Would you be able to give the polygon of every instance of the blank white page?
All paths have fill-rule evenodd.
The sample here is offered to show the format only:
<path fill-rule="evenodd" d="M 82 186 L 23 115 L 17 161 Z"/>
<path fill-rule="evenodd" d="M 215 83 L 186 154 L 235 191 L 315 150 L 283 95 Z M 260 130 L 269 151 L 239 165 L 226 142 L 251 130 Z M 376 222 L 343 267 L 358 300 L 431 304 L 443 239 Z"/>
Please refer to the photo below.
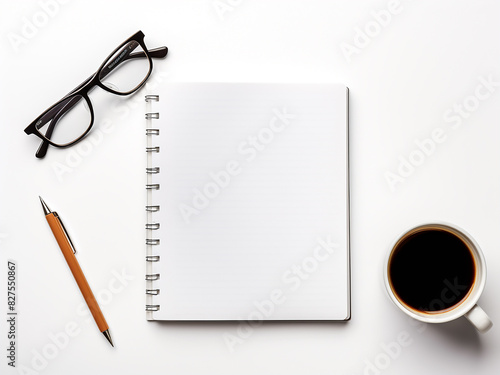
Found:
<path fill-rule="evenodd" d="M 153 222 L 160 224 L 160 229 L 152 231 L 152 237 L 159 239 L 159 245 L 153 246 L 153 255 L 160 255 L 160 261 L 152 263 L 152 272 L 161 276 L 152 285 L 161 292 L 153 298 L 153 304 L 161 306 L 152 316 L 154 320 L 344 320 L 350 317 L 348 214 L 348 152 L 347 89 L 344 85 L 327 84 L 184 83 L 166 83 L 159 90 L 160 101 L 152 106 L 161 118 L 152 122 L 153 127 L 160 129 L 160 135 L 153 138 L 153 145 L 160 147 L 160 153 L 153 153 L 153 166 L 160 167 L 160 173 L 153 175 L 153 183 L 160 183 L 160 189 L 153 192 L 153 202 L 160 206 L 160 211 L 153 214 Z"/>

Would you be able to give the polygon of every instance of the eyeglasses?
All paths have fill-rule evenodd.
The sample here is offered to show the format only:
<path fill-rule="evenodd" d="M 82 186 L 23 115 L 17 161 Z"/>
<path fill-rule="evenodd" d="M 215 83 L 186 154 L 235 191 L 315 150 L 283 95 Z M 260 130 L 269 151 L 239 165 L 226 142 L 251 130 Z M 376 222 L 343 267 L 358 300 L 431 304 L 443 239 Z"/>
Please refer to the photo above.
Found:
<path fill-rule="evenodd" d="M 46 154 L 49 145 L 61 148 L 72 146 L 84 138 L 90 131 L 94 122 L 94 112 L 88 93 L 97 86 L 110 93 L 123 96 L 132 94 L 142 87 L 150 76 L 153 68 L 152 58 L 164 58 L 168 52 L 168 48 L 164 47 L 148 50 L 144 42 L 144 34 L 140 30 L 115 49 L 106 59 L 97 71 L 67 95 L 46 110 L 39 116 L 24 130 L 27 135 L 33 134 L 43 140 L 35 155 L 39 158 L 43 158 Z"/>

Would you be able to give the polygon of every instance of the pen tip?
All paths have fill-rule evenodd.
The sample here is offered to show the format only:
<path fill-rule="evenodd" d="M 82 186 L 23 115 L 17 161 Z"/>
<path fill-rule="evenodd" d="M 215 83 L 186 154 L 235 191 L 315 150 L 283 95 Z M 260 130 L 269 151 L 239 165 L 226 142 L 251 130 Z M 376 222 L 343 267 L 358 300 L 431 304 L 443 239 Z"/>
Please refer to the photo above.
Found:
<path fill-rule="evenodd" d="M 103 334 L 109 342 L 113 348 L 114 346 L 114 344 L 113 344 L 109 330 L 109 329 L 102 332 Z"/>
<path fill-rule="evenodd" d="M 42 205 L 42 207 L 46 216 L 51 213 L 51 211 L 48 207 L 44 201 L 41 197 L 40 195 L 39 198 Z"/>

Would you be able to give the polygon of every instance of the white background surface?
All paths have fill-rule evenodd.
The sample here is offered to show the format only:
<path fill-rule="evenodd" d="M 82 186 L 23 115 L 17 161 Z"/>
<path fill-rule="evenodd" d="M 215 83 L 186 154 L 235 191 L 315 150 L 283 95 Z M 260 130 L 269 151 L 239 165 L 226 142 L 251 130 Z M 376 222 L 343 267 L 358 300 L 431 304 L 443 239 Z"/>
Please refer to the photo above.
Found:
<path fill-rule="evenodd" d="M 0 144 L 0 288 L 1 292 L 0 347 L 6 348 L 6 259 L 18 262 L 18 366 L 25 366 L 19 373 L 72 374 L 104 373 L 247 374 L 255 373 L 298 374 L 420 373 L 491 374 L 500 366 L 500 332 L 498 326 L 482 337 L 463 319 L 443 326 L 414 325 L 387 299 L 382 280 L 382 260 L 396 236 L 413 225 L 436 220 L 454 223 L 473 235 L 482 248 L 488 264 L 488 281 L 480 303 L 496 324 L 500 324 L 500 305 L 495 288 L 499 286 L 500 158 L 498 116 L 500 87 L 493 87 L 488 99 L 471 100 L 482 77 L 500 81 L 500 5 L 492 1 L 402 1 L 386 24 L 377 28 L 374 13 L 389 8 L 387 1 L 205 1 L 70 1 L 53 9 L 44 17 L 42 2 L 1 1 L 0 16 L 0 108 L 2 116 Z M 141 28 L 150 48 L 166 44 L 171 50 L 166 60 L 155 63 L 156 79 L 171 81 L 341 82 L 350 87 L 352 195 L 352 320 L 347 323 L 294 323 L 266 324 L 250 331 L 232 353 L 224 341 L 224 334 L 237 334 L 238 324 L 159 324 L 146 322 L 144 310 L 144 148 L 143 93 L 123 101 L 105 93 L 94 94 L 97 126 L 85 146 L 61 150 L 50 149 L 45 160 L 34 159 L 38 141 L 22 131 L 38 114 L 92 73 L 117 44 Z M 42 215 L 38 194 L 65 219 L 79 251 L 78 258 L 108 320 L 116 346 L 113 350 L 88 318 L 83 301 Z M 446 138 L 392 191 L 385 178 L 386 172 L 397 172 L 400 156 L 407 159 L 436 128 L 441 128 Z M 342 42 L 353 45 L 358 29 L 372 28 L 373 38 L 347 60 L 341 49 Z M 442 116 L 464 100 L 475 110 L 465 113 L 455 129 Z M 2 353 L 1 372 L 14 375 Z M 232 9 L 220 15 L 214 6 L 223 2 Z M 11 40 L 15 35 L 27 39 L 15 49 Z M 74 335 L 66 341 L 61 334 L 69 324 Z M 39 23 L 35 30 L 23 30 L 27 21 Z M 53 346 L 51 336 L 60 337 L 60 348 Z M 131 275 L 123 282 L 115 273 Z M 393 345 L 399 339 L 405 346 Z"/>

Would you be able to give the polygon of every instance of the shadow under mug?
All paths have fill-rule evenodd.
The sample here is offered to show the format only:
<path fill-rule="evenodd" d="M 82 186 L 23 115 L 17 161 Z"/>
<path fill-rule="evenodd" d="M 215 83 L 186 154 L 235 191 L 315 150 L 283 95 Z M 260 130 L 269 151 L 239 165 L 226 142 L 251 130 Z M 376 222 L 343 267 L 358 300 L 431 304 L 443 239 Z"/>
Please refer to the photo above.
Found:
<path fill-rule="evenodd" d="M 486 280 L 486 266 L 484 257 L 478 245 L 471 236 L 455 226 L 442 223 L 433 223 L 418 226 L 406 232 L 398 238 L 391 248 L 384 263 L 384 280 L 388 294 L 395 305 L 408 315 L 417 320 L 428 323 L 441 323 L 451 321 L 464 316 L 473 324 L 478 331 L 484 333 L 492 327 L 492 323 L 488 315 L 476 304 L 484 288 Z M 421 269 L 416 270 L 411 260 L 407 263 L 395 262 L 395 255 L 402 250 L 406 251 L 404 246 L 411 240 L 429 232 L 439 233 L 443 235 L 457 239 L 469 250 L 472 261 L 473 275 L 471 284 L 465 295 L 455 303 L 442 308 L 437 308 L 430 310 L 417 307 L 408 302 L 408 293 L 404 298 L 397 292 L 402 290 L 396 283 L 401 282 L 396 279 L 394 267 L 404 274 L 406 272 L 421 273 L 422 278 L 426 277 L 426 264 L 432 265 L 433 260 L 437 263 L 437 258 L 427 252 L 425 262 L 420 264 Z M 444 288 L 440 298 L 447 298 L 445 293 L 450 291 Z M 409 293 L 420 291 L 415 284 Z M 409 269 L 397 269 L 401 264 L 405 264 Z M 453 285 L 448 281 L 449 289 L 453 289 Z"/>

